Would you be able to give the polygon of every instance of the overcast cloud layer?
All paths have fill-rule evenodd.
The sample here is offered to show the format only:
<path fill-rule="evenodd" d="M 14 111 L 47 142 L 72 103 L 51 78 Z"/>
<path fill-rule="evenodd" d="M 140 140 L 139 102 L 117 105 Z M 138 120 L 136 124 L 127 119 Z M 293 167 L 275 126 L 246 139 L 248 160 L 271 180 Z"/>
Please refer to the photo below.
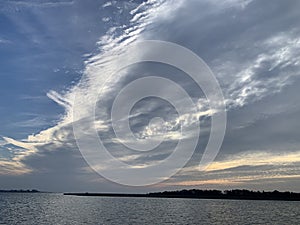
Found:
<path fill-rule="evenodd" d="M 298 0 L 279 1 L 239 0 L 217 1 L 180 0 L 150 1 L 57 1 L 40 2 L 2 1 L 0 13 L 2 18 L 0 35 L 1 81 L 0 111 L 2 126 L 0 144 L 0 188 L 36 188 L 53 191 L 138 191 L 195 187 L 225 189 L 229 188 L 274 189 L 300 191 L 300 138 L 300 105 L 298 98 L 300 59 L 300 4 Z M 228 116 L 226 136 L 217 158 L 206 171 L 198 172 L 197 167 L 206 144 L 210 129 L 210 117 L 215 111 L 208 107 L 205 97 L 196 85 L 180 71 L 160 64 L 148 63 L 132 66 L 108 79 L 107 74 L 118 66 L 108 60 L 131 43 L 150 39 L 170 41 L 188 48 L 198 54 L 210 67 L 220 83 L 226 102 Z M 176 143 L 179 128 L 178 120 L 192 124 L 201 116 L 201 136 L 194 156 L 183 170 L 165 182 L 142 189 L 132 189 L 107 181 L 91 170 L 80 154 L 73 135 L 73 122 L 87 128 L 95 126 L 114 156 L 127 163 L 140 166 L 156 163 L 168 156 Z M 146 154 L 134 154 L 120 145 L 112 130 L 109 118 L 111 103 L 122 88 L 133 80 L 151 74 L 157 74 L 175 81 L 185 89 L 197 104 L 197 109 L 179 119 L 173 107 L 157 99 L 145 99 L 133 108 L 130 120 L 132 130 L 139 138 L 156 137 L 166 133 L 167 141 L 154 152 Z M 73 120 L 74 95 L 81 105 L 78 120 Z M 164 115 L 164 124 L 159 122 L 148 125 L 151 118 Z M 104 91 L 98 97 L 98 88 L 103 82 L 107 82 Z M 98 74 L 101 66 L 107 68 L 107 73 Z M 95 101 L 96 105 L 96 125 L 93 120 Z M 167 88 L 164 92 L 173 92 Z M 192 131 L 185 138 L 192 136 Z"/>

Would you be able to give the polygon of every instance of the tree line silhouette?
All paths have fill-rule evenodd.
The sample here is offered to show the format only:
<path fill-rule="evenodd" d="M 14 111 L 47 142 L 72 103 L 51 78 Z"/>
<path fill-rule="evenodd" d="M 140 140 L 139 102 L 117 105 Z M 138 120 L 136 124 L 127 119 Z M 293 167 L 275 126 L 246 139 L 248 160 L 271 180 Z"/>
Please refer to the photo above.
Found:
<path fill-rule="evenodd" d="M 295 200 L 300 201 L 300 193 L 289 192 L 289 191 L 284 192 L 280 192 L 276 190 L 272 191 L 255 191 L 243 189 L 225 190 L 226 191 L 216 190 L 206 190 L 190 189 L 192 190 L 169 191 L 159 192 L 153 193 L 149 193 L 149 197 L 158 197 L 181 198 L 200 198 L 223 199 L 241 199 L 264 200 Z"/>
<path fill-rule="evenodd" d="M 161 198 L 182 198 L 205 199 L 234 199 L 255 200 L 279 200 L 296 201 L 300 201 L 300 193 L 289 192 L 289 191 L 284 192 L 280 192 L 276 190 L 272 191 L 253 191 L 244 189 L 224 190 L 226 191 L 216 190 L 206 190 L 192 189 L 190 190 L 167 191 L 161 192 L 156 192 L 144 194 L 131 194 L 109 193 L 64 193 L 64 195 L 89 196 L 126 197 L 138 197 Z"/>

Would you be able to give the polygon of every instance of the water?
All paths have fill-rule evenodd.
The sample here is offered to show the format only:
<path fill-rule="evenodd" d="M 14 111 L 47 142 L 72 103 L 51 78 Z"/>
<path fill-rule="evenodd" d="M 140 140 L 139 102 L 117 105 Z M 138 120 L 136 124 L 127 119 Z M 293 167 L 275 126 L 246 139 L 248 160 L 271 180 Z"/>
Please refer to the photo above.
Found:
<path fill-rule="evenodd" d="M 28 224 L 32 225 L 37 224 L 89 224 L 198 224 L 249 224 L 300 224 L 300 202 L 268 201 L 226 200 L 208 200 L 186 199 L 133 198 L 90 197 L 64 196 L 61 194 L 16 194 L 4 193 L 0 195 L 0 224 Z"/>

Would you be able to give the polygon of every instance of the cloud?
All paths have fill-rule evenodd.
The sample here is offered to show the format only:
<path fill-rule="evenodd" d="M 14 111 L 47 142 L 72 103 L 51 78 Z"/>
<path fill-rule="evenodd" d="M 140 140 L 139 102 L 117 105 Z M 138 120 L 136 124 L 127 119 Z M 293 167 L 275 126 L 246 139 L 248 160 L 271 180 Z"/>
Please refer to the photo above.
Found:
<path fill-rule="evenodd" d="M 185 167 L 182 171 L 161 186 L 188 186 L 212 188 L 219 188 L 223 189 L 234 188 L 275 189 L 279 187 L 291 190 L 298 190 L 293 186 L 299 184 L 300 160 L 300 155 L 299 151 L 292 152 L 288 151 L 279 153 L 268 151 L 249 151 L 247 152 L 243 152 L 238 154 L 228 155 L 217 160 L 210 165 L 205 172 L 196 171 L 198 167 L 193 165 Z"/>
<path fill-rule="evenodd" d="M 14 159 L 18 161 L 19 161 L 25 157 L 32 154 L 37 152 L 37 150 L 33 143 L 21 141 L 18 141 L 11 138 L 5 137 L 3 137 L 7 144 L 11 144 L 12 145 L 17 146 L 23 149 L 24 150 L 14 156 Z"/>
<path fill-rule="evenodd" d="M 5 147 L 5 149 L 9 150 L 13 155 L 10 160 L 2 157 L 0 157 L 0 175 L 21 175 L 25 174 L 33 172 L 32 171 L 32 169 L 27 165 L 23 162 L 22 162 L 26 157 L 36 153 L 37 151 L 35 147 L 31 144 L 19 141 L 17 141 L 13 139 L 5 137 L 3 137 L 4 142 L 3 140 L 2 142 L 1 140 L 0 147 Z M 12 147 L 13 146 L 18 146 L 18 148 Z M 10 145 L 10 147 L 7 146 Z"/>
<path fill-rule="evenodd" d="M 32 171 L 31 169 L 30 169 L 24 164 L 20 162 L 16 161 L 11 161 L 1 160 L 0 158 L 0 175 L 21 175 L 29 173 L 33 172 Z"/>
<path fill-rule="evenodd" d="M 112 1 L 108 1 L 101 6 L 104 8 L 111 6 L 113 3 Z"/>
<path fill-rule="evenodd" d="M 300 74 L 294 69 L 300 66 L 300 55 L 297 53 L 300 49 L 300 40 L 294 32 L 282 33 L 276 36 L 274 36 L 266 40 L 259 44 L 257 44 L 259 48 L 264 49 L 264 51 L 258 55 L 244 68 L 237 74 L 235 80 L 226 90 L 228 98 L 227 102 L 231 107 L 236 106 L 242 106 L 252 101 L 257 101 L 268 95 L 271 95 L 281 91 L 281 89 L 292 83 L 292 78 Z"/>
<path fill-rule="evenodd" d="M 112 36 L 108 40 L 102 39 L 100 45 L 103 52 L 95 57 L 93 57 L 86 62 L 86 69 L 85 74 L 87 75 L 87 79 L 82 81 L 82 83 L 72 88 L 63 95 L 61 95 L 54 91 L 48 92 L 47 96 L 54 101 L 64 107 L 66 112 L 57 125 L 48 129 L 44 130 L 37 134 L 33 135 L 29 135 L 26 141 L 18 141 L 11 138 L 4 138 L 8 143 L 28 150 L 27 153 L 28 156 L 34 154 L 39 151 L 42 147 L 47 145 L 54 150 L 62 146 L 67 146 L 69 142 L 71 143 L 75 143 L 72 133 L 73 129 L 72 126 L 72 122 L 80 123 L 82 118 L 82 120 L 89 123 L 87 127 L 95 121 L 89 120 L 84 120 L 91 117 L 93 113 L 93 107 L 98 98 L 97 93 L 98 82 L 105 81 L 107 78 L 103 76 L 99 77 L 96 71 L 99 64 L 98 58 L 110 57 L 109 54 L 115 54 L 117 48 L 125 47 L 129 43 L 128 39 L 132 38 L 135 39 L 139 34 L 138 30 L 142 30 L 145 25 L 146 18 L 141 22 L 135 22 L 135 25 L 129 23 L 128 27 L 120 37 L 112 37 L 116 34 L 111 34 L 109 30 L 107 34 Z M 81 116 L 79 121 L 73 121 L 72 110 L 72 106 L 74 99 L 74 95 L 82 102 L 80 110 Z M 152 11 L 161 4 L 148 3 L 152 8 L 151 9 L 147 4 L 143 4 L 146 10 Z M 113 43 L 117 43 L 123 39 L 127 39 L 127 41 L 122 42 L 116 47 Z M 29 121 L 19 124 L 27 126 Z M 114 82 L 108 84 L 107 88 L 109 88 Z M 135 7 L 137 5 L 133 3 L 131 7 Z M 97 128 L 104 128 L 102 127 L 98 124 Z M 108 65 L 112 67 L 118 65 Z M 132 18 L 135 14 L 133 12 Z M 95 63 L 91 62 L 97 60 Z M 17 4 L 20 2 L 14 2 Z M 136 13 L 142 13 L 140 11 Z M 113 79 L 117 81 L 119 79 Z"/>
<path fill-rule="evenodd" d="M 0 37 L 0 44 L 8 44 L 13 43 L 11 41 L 6 39 L 1 39 Z"/>
<path fill-rule="evenodd" d="M 270 165 L 274 165 L 278 166 L 283 165 L 298 163 L 300 162 L 300 152 L 284 153 L 278 154 L 263 152 L 247 152 L 249 153 L 244 153 L 236 155 L 235 154 L 232 158 L 226 159 L 222 161 L 216 161 L 211 164 L 207 169 L 207 171 L 224 170 L 242 166 L 255 166 Z"/>
<path fill-rule="evenodd" d="M 224 189 L 242 187 L 246 188 L 250 186 L 249 183 L 254 182 L 261 182 L 265 183 L 272 182 L 274 183 L 287 181 L 287 180 L 291 179 L 298 180 L 300 176 L 295 174 L 293 175 L 267 175 L 245 176 L 232 176 L 228 178 L 211 179 L 205 180 L 193 180 L 174 182 L 166 182 L 159 185 L 157 186 L 164 187 L 174 187 L 174 186 L 179 188 L 186 187 L 195 187 L 212 186 L 212 185 L 220 189 Z M 270 187 L 266 189 L 268 189 L 272 190 L 272 188 Z M 244 184 L 249 185 L 247 186 L 243 186 Z"/>
<path fill-rule="evenodd" d="M 12 124 L 12 126 L 21 127 L 26 127 L 24 128 L 33 127 L 47 126 L 49 123 L 43 118 L 37 116 L 37 117 L 23 121 Z"/>
<path fill-rule="evenodd" d="M 205 59 L 216 75 L 224 92 L 231 122 L 220 158 L 209 167 L 206 177 L 197 178 L 196 167 L 189 167 L 184 171 L 188 180 L 172 182 L 178 185 L 232 185 L 255 180 L 298 178 L 295 174 L 286 174 L 282 171 L 275 172 L 274 168 L 267 170 L 267 166 L 283 168 L 288 172 L 290 168 L 285 168 L 285 166 L 299 163 L 299 154 L 284 143 L 285 147 L 274 146 L 274 152 L 285 152 L 281 154 L 258 152 L 259 144 L 266 146 L 259 138 L 263 135 L 255 129 L 265 122 L 264 126 L 270 128 L 264 135 L 270 135 L 270 139 L 277 137 L 274 126 L 274 115 L 288 119 L 287 109 L 293 105 L 290 94 L 280 101 L 286 104 L 280 108 L 272 99 L 294 85 L 299 76 L 300 46 L 298 19 L 298 12 L 286 10 L 282 5 L 287 4 L 298 10 L 296 1 L 267 3 L 254 0 L 202 1 L 171 1 L 145 1 L 141 3 L 109 1 L 101 6 L 106 10 L 116 10 L 116 18 L 104 17 L 109 27 L 106 33 L 99 38 L 95 52 L 83 56 L 85 66 L 83 79 L 63 92 L 49 91 L 47 96 L 66 110 L 56 125 L 33 135 L 29 135 L 26 140 L 20 141 L 6 138 L 6 142 L 29 151 L 22 157 L 11 163 L 23 163 L 25 157 L 29 158 L 41 153 L 75 149 L 76 145 L 72 125 L 76 123 L 85 128 L 88 134 L 94 126 L 107 145 L 111 147 L 112 153 L 122 161 L 147 167 L 147 162 L 158 162 L 169 154 L 173 143 L 181 137 L 178 132 L 180 122 L 191 124 L 203 117 L 207 119 L 201 129 L 209 135 L 209 117 L 216 112 L 208 107 L 204 97 L 190 80 L 184 79 L 178 71 L 171 71 L 167 77 L 172 77 L 187 90 L 198 104 L 196 111 L 179 116 L 169 108 L 159 104 L 146 102 L 140 105 L 140 110 L 133 111 L 130 120 L 134 134 L 141 138 L 159 137 L 163 135 L 170 141 L 161 152 L 144 156 L 130 152 L 120 147 L 119 142 L 126 143 L 127 139 L 119 139 L 115 137 L 110 123 L 109 108 L 118 91 L 135 78 L 132 74 L 147 75 L 144 71 L 153 65 L 128 68 L 112 77 L 107 76 L 119 66 L 111 60 L 130 44 L 142 39 L 158 39 L 175 42 L 189 48 Z M 170 119 L 164 122 L 154 121 L 149 124 L 152 117 L 160 113 Z M 79 105 L 77 121 L 74 121 L 73 113 L 75 99 Z M 254 173 L 258 166 L 272 173 L 268 175 Z M 239 167 L 247 168 L 245 174 L 236 174 L 231 171 Z M 105 84 L 104 88 L 99 97 L 99 84 Z M 293 136 L 294 131 L 285 131 L 286 136 Z M 256 118 L 261 111 L 268 116 Z M 105 68 L 104 73 L 99 74 L 99 68 Z M 24 121 L 23 125 L 28 124 L 35 121 Z M 185 138 L 194 135 L 192 130 Z M 241 154 L 245 149 L 252 152 Z M 6 172 L 14 166 L 7 166 Z M 242 142 L 248 138 L 248 142 Z M 293 111 L 297 113 L 298 108 Z"/>
<path fill-rule="evenodd" d="M 49 91 L 47 94 L 47 96 L 55 102 L 63 107 L 68 110 L 70 110 L 70 102 L 69 102 L 62 96 L 57 93 L 58 92 L 53 91 Z"/>
<path fill-rule="evenodd" d="M 36 0 L 27 2 L 21 1 L 9 0 L 11 1 L 4 1 L 6 4 L 12 6 L 10 5 L 17 7 L 15 6 L 24 7 L 55 7 L 68 6 L 73 4 L 75 2 L 73 1 L 39 1 L 41 0 L 34 1 Z"/>
<path fill-rule="evenodd" d="M 59 124 L 69 124 L 72 120 L 72 102 L 75 95 L 77 101 L 81 101 L 81 107 L 82 119 L 91 115 L 91 108 L 98 98 L 97 93 L 97 84 L 107 80 L 103 73 L 100 77 L 97 72 L 97 68 L 102 65 L 102 57 L 106 60 L 118 51 L 133 41 L 143 37 L 142 33 L 149 24 L 156 23 L 157 19 L 166 18 L 167 21 L 172 20 L 171 12 L 182 6 L 182 1 L 177 1 L 176 7 L 170 7 L 172 2 L 149 1 L 143 3 L 130 11 L 132 18 L 128 26 L 122 28 L 123 32 L 121 35 L 116 35 L 118 27 L 111 28 L 106 35 L 101 38 L 99 42 L 101 53 L 89 59 L 86 63 L 86 80 L 81 83 L 81 85 L 76 86 L 63 95 L 50 91 L 47 96 L 65 108 L 66 113 Z M 282 57 L 280 53 L 285 46 L 278 49 L 277 45 L 282 42 L 274 39 L 267 41 L 270 45 L 269 49 L 276 49 L 277 53 L 271 52 L 267 55 L 259 55 L 256 63 L 235 76 L 236 81 L 230 87 L 224 89 L 229 90 L 227 95 L 229 104 L 241 106 L 245 104 L 245 101 L 255 95 L 257 99 L 261 98 L 263 93 L 268 91 L 272 88 L 272 84 L 278 85 L 276 78 L 269 78 L 272 80 L 264 86 L 269 88 L 261 87 L 263 82 L 259 82 L 251 77 L 257 76 L 257 72 L 265 61 L 274 61 L 278 64 Z M 228 1 L 219 9 L 222 9 L 240 4 L 244 10 L 251 1 Z M 53 130 L 58 130 L 62 127 L 59 125 L 55 128 L 49 128 L 50 132 L 44 131 L 34 137 L 29 137 L 32 139 L 39 137 L 42 139 L 51 140 L 49 136 Z M 121 81 L 119 77 L 114 77 L 114 80 L 107 83 L 107 93 Z M 291 54 L 291 50 L 298 41 L 293 40 L 289 40 L 290 46 L 288 46 L 289 58 L 293 58 L 294 54 Z M 109 67 L 115 68 L 117 65 L 106 65 L 110 71 Z M 46 134 L 47 138 L 42 138 L 42 134 Z M 199 112 L 196 119 L 204 112 Z M 286 85 L 282 81 L 280 85 Z M 105 100 L 106 96 L 100 96 Z M 190 120 L 187 117 L 184 121 Z M 193 2 L 190 6 L 197 3 Z M 277 86 L 273 89 L 278 90 Z M 285 36 L 280 39 L 286 39 Z M 248 79 L 252 81 L 247 83 Z M 277 46 L 274 48 L 273 43 Z M 191 115 L 186 116 L 191 118 Z"/>

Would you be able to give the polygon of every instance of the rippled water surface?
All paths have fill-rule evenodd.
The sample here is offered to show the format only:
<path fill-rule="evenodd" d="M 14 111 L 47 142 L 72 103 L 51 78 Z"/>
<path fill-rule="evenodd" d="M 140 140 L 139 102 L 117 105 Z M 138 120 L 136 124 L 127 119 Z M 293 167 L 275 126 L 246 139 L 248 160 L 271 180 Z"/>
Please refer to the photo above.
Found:
<path fill-rule="evenodd" d="M 226 200 L 207 200 L 185 199 L 133 198 L 90 197 L 63 196 L 62 194 L 8 194 L 4 193 L 0 195 L 0 224 L 300 224 L 300 202 L 268 201 Z"/>

